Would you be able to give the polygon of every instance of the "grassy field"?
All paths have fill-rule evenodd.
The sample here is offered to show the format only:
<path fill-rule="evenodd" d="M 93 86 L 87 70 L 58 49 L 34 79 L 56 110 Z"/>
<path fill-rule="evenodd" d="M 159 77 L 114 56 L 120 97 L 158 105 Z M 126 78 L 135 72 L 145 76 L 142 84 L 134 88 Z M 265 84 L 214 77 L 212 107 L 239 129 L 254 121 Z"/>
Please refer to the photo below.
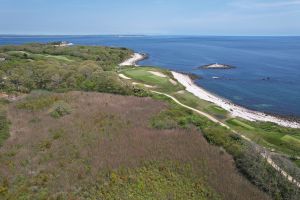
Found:
<path fill-rule="evenodd" d="M 44 59 L 42 58 L 46 59 L 50 58 L 59 60 L 71 62 L 73 61 L 75 61 L 71 59 L 66 56 L 58 55 L 41 54 L 36 53 L 32 53 L 25 51 L 7 51 L 9 52 L 5 52 L 9 55 L 21 57 L 25 55 L 29 57 L 29 58 L 36 59 Z"/>
<path fill-rule="evenodd" d="M 11 136 L 4 144 L 0 150 L 0 198 L 7 199 L 168 199 L 269 199 L 266 195 L 251 184 L 237 172 L 232 157 L 220 148 L 209 144 L 195 127 L 184 127 L 175 123 L 173 129 L 158 129 L 152 127 L 153 120 L 169 109 L 168 103 L 150 98 L 130 97 L 107 94 L 81 92 L 55 93 L 36 91 L 25 98 L 8 105 L 8 115 L 11 122 Z M 52 117 L 51 110 L 56 103 L 64 101 L 71 109 L 69 114 L 59 117 Z"/>
<path fill-rule="evenodd" d="M 121 73 L 123 73 L 127 76 L 133 79 L 142 83 L 156 87 L 155 89 L 159 91 L 166 92 L 172 92 L 184 89 L 181 85 L 177 84 L 174 85 L 170 80 L 169 76 L 170 75 L 166 73 L 166 71 L 151 67 L 145 67 L 141 68 L 137 68 L 122 70 Z M 169 77 L 162 77 L 152 74 L 151 71 L 159 72 Z"/>
<path fill-rule="evenodd" d="M 292 157 L 296 156 L 300 156 L 300 140 L 298 139 L 300 135 L 300 130 L 298 129 L 285 128 L 271 123 L 267 123 L 251 122 L 245 120 L 239 119 L 230 119 L 226 122 L 236 130 L 250 138 L 257 143 L 274 150 L 275 151 L 281 152 L 288 155 Z"/>

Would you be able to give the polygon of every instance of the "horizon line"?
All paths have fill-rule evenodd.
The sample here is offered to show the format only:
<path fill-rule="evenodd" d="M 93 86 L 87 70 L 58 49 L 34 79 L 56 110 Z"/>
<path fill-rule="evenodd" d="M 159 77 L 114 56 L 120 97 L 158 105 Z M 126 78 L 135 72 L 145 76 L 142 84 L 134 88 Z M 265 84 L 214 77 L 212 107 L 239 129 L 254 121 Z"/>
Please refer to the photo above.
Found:
<path fill-rule="evenodd" d="M 202 34 L 1 34 L 0 32 L 0 36 L 26 36 L 30 37 L 39 36 L 45 37 L 46 36 L 88 36 L 137 36 L 141 37 L 154 36 L 180 36 L 199 37 L 300 37 L 300 35 L 292 35 L 294 34 L 286 35 L 218 35 L 208 34 L 210 35 L 205 34 L 201 35 Z"/>

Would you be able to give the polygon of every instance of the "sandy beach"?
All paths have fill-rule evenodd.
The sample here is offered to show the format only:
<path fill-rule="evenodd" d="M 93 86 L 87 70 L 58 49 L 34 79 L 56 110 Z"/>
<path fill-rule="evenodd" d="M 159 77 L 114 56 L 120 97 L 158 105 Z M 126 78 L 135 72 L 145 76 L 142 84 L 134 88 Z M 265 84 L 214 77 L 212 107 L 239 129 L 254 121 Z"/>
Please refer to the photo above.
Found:
<path fill-rule="evenodd" d="M 300 128 L 300 123 L 296 122 L 293 122 L 260 112 L 250 110 L 240 106 L 234 104 L 228 100 L 217 96 L 209 92 L 195 84 L 188 75 L 180 74 L 182 73 L 172 72 L 173 75 L 176 80 L 184 86 L 187 88 L 185 89 L 201 99 L 211 102 L 221 107 L 229 112 L 230 112 L 233 117 L 238 117 L 251 121 L 255 121 L 272 122 L 285 127 L 296 128 Z"/>
<path fill-rule="evenodd" d="M 138 66 L 137 63 L 137 62 L 145 59 L 145 56 L 142 54 L 138 53 L 134 53 L 131 58 L 130 58 L 126 60 L 120 64 L 118 65 L 121 66 Z"/>

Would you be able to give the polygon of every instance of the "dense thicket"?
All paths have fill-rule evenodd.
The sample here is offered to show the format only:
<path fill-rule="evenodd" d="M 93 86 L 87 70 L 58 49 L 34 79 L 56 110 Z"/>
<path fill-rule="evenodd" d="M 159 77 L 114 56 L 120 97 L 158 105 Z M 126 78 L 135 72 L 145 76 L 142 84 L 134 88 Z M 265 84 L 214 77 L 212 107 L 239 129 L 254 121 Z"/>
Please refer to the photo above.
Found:
<path fill-rule="evenodd" d="M 6 92 L 21 92 L 26 93 L 36 89 L 42 89 L 59 91 L 74 90 L 80 90 L 104 92 L 123 94 L 132 94 L 142 92 L 135 89 L 129 84 L 119 78 L 116 69 L 117 65 L 130 56 L 132 51 L 125 48 L 121 48 L 74 46 L 61 47 L 49 44 L 29 44 L 20 46 L 6 46 L 0 47 L 0 58 L 3 58 L 0 62 L 0 90 Z"/>

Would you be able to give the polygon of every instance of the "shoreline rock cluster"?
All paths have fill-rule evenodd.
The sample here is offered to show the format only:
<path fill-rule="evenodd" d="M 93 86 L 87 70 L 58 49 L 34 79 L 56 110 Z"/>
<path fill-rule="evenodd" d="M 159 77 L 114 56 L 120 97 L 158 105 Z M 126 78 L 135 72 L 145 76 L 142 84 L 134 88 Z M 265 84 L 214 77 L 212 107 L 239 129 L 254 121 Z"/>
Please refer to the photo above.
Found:
<path fill-rule="evenodd" d="M 240 117 L 247 120 L 251 121 L 255 121 L 270 122 L 277 124 L 284 127 L 295 128 L 300 128 L 300 124 L 298 120 L 294 121 L 293 118 L 283 118 L 282 116 L 276 115 L 272 115 L 257 111 L 254 111 L 241 106 L 235 104 L 230 101 L 210 92 L 207 91 L 194 83 L 194 81 L 187 75 L 179 73 L 172 71 L 172 73 L 175 79 L 184 86 L 186 87 L 186 90 L 190 92 L 199 98 L 213 103 L 221 107 L 229 112 L 230 112 L 233 117 Z"/>
<path fill-rule="evenodd" d="M 132 57 L 128 59 L 123 62 L 124 63 L 119 64 L 119 66 L 138 66 L 137 64 L 138 62 L 149 58 L 149 55 L 145 53 L 135 53 L 131 56 Z"/>
<path fill-rule="evenodd" d="M 214 64 L 203 65 L 203 66 L 198 67 L 198 69 L 233 69 L 237 67 L 231 65 L 223 64 L 214 63 Z"/>

